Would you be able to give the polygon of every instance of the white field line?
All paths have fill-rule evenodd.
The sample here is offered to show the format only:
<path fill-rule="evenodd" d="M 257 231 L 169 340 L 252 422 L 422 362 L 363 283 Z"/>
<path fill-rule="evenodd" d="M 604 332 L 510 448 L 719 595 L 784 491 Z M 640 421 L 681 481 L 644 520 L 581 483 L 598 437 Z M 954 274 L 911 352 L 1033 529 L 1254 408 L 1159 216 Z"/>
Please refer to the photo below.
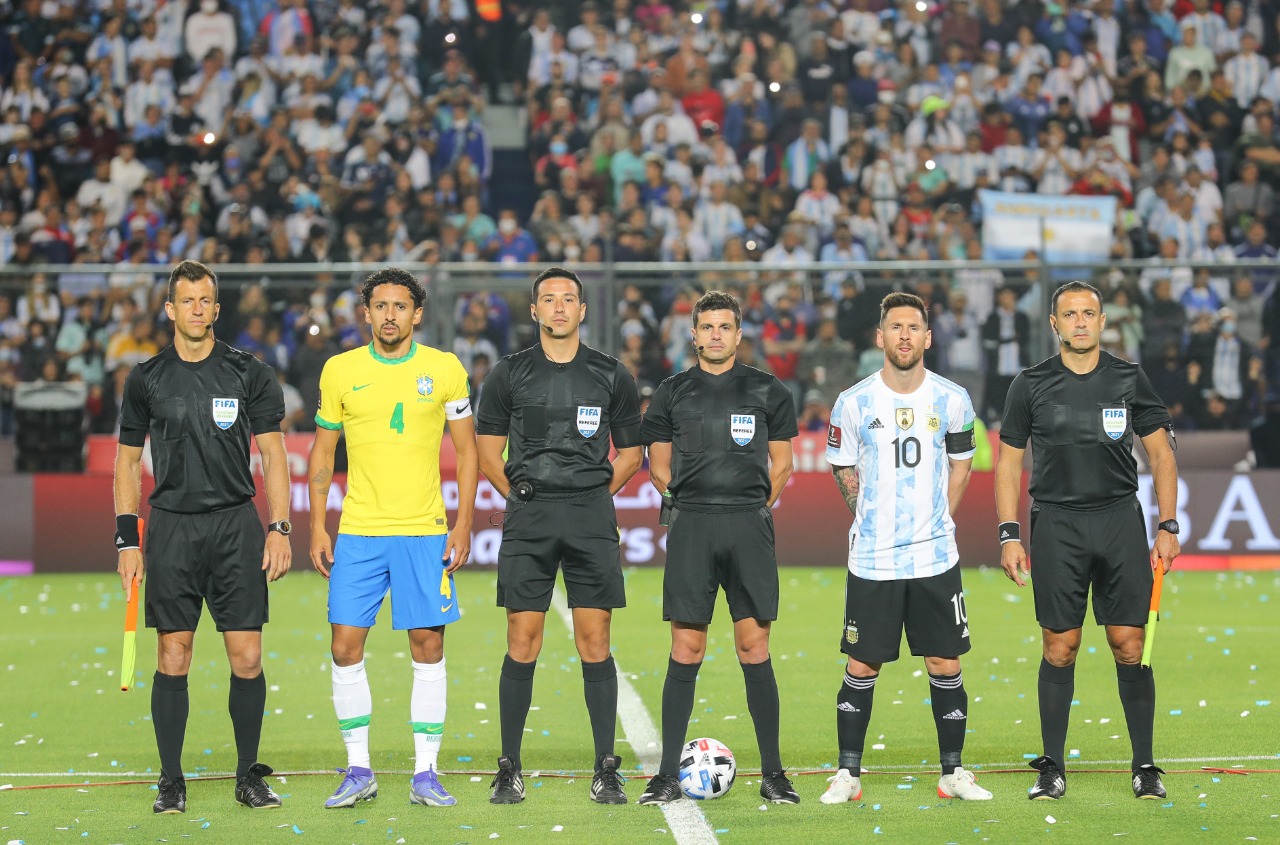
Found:
<path fill-rule="evenodd" d="M 618 677 L 618 712 L 624 735 L 644 770 L 646 776 L 656 775 L 660 760 L 660 747 L 658 731 L 645 705 L 629 681 L 620 665 L 617 669 Z M 678 845 L 719 845 L 715 833 L 695 801 L 684 798 L 661 806 L 667 825 Z M 573 628 L 572 612 L 568 607 L 564 593 L 557 587 L 553 593 L 552 606 L 570 632 Z"/>

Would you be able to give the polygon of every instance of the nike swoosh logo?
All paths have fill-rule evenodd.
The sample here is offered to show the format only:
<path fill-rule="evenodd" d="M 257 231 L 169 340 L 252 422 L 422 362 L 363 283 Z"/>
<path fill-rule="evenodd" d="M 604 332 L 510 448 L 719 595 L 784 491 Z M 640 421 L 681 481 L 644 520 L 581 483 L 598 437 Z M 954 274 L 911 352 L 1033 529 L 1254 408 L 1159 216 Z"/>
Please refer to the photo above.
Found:
<path fill-rule="evenodd" d="M 454 603 L 448 603 L 450 604 L 441 605 L 440 610 L 441 613 L 445 613 L 449 611 L 454 605 Z"/>
<path fill-rule="evenodd" d="M 368 383 L 363 385 L 353 386 L 353 391 L 359 391 L 371 385 L 373 383 Z"/>

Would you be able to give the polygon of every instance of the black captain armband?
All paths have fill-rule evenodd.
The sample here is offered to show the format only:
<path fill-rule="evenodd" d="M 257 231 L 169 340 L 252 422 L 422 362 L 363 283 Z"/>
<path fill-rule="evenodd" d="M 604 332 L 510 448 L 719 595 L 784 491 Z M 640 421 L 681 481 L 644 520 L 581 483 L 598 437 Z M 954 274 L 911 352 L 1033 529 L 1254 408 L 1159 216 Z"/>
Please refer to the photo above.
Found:
<path fill-rule="evenodd" d="M 961 454 L 972 451 L 976 448 L 976 441 L 974 428 L 970 427 L 961 431 L 948 433 L 945 436 L 945 446 L 948 454 Z"/>
<path fill-rule="evenodd" d="M 1008 542 L 1021 542 L 1020 529 L 1020 523 L 1013 521 L 1008 521 L 999 523 L 999 532 L 998 530 L 1000 544 L 1002 545 Z"/>
<path fill-rule="evenodd" d="M 133 549 L 140 549 L 139 518 L 137 514 L 116 515 L 116 527 L 114 542 L 118 552 Z"/>

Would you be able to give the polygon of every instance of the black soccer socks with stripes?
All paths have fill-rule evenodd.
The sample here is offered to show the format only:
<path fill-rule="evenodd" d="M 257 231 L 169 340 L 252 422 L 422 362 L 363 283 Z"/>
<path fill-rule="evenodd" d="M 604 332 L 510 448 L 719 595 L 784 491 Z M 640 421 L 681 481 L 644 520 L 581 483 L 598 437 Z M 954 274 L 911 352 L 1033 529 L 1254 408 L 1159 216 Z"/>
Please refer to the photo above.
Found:
<path fill-rule="evenodd" d="M 616 729 L 618 694 L 618 683 L 616 665 L 611 655 L 603 661 L 593 662 L 581 661 L 584 684 L 584 696 L 593 734 L 595 749 L 595 767 L 598 772 L 604 756 L 613 754 Z"/>
<path fill-rule="evenodd" d="M 237 778 L 244 777 L 257 761 L 267 689 L 264 674 L 260 672 L 256 677 L 247 679 L 231 674 L 228 698 L 228 710 L 233 727 L 237 750 Z"/>
<path fill-rule="evenodd" d="M 1065 770 L 1064 752 L 1074 691 L 1075 663 L 1061 667 L 1055 666 L 1042 658 L 1038 681 L 1038 694 L 1042 736 L 1043 754 L 1053 760 L 1060 770 Z"/>
<path fill-rule="evenodd" d="M 668 669 L 663 689 L 661 721 L 662 729 L 662 755 L 659 773 L 674 777 L 678 774 L 680 758 L 694 703 L 697 676 L 702 663 L 684 664 L 669 658 Z"/>
<path fill-rule="evenodd" d="M 151 704 L 153 723 L 162 772 L 173 780 L 181 779 L 183 775 L 181 761 L 189 708 L 188 679 L 186 675 L 169 675 L 156 671 L 153 677 Z"/>
<path fill-rule="evenodd" d="M 846 672 L 837 697 L 837 732 L 839 748 L 838 768 L 846 769 L 856 777 L 860 776 L 861 760 L 865 747 L 865 740 L 871 716 L 875 685 L 879 674 L 866 677 L 856 677 Z"/>
<path fill-rule="evenodd" d="M 1135 664 L 1124 664 L 1116 663 L 1119 696 L 1126 720 L 1132 748 L 1132 769 L 1136 772 L 1141 766 L 1153 763 L 1153 731 L 1156 694 L 1153 674 L 1151 668 Z"/>
<path fill-rule="evenodd" d="M 500 732 L 503 756 L 510 758 L 517 772 L 521 769 L 520 755 L 524 729 L 532 698 L 533 680 L 537 662 L 520 663 L 506 654 L 502 667 L 499 686 Z"/>
<path fill-rule="evenodd" d="M 942 775 L 953 774 L 956 768 L 960 767 L 967 723 L 968 698 L 963 683 L 962 672 L 951 675 L 929 675 L 931 705 L 938 737 Z"/>
<path fill-rule="evenodd" d="M 747 705 L 753 720 L 761 758 L 762 771 L 767 774 L 782 771 L 779 744 L 780 722 L 780 708 L 777 684 L 770 658 L 759 664 L 740 663 L 744 676 Z"/>

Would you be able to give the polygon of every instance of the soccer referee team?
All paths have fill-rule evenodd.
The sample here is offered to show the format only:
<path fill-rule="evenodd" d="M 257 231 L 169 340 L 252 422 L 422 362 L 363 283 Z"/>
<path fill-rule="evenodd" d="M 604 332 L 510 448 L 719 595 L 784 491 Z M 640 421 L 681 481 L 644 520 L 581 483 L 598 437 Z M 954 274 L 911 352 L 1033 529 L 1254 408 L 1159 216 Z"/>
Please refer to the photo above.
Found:
<path fill-rule="evenodd" d="M 662 761 L 638 801 L 661 805 L 680 799 L 679 765 L 717 593 L 725 593 L 761 762 L 761 797 L 773 803 L 800 803 L 781 761 L 779 695 L 768 648 L 780 596 L 772 509 L 790 478 L 797 423 L 791 392 L 775 377 L 738 362 L 742 307 L 731 294 L 709 291 L 693 307 L 690 337 L 697 364 L 659 384 L 642 419 L 635 382 L 622 364 L 578 339 L 587 307 L 581 280 L 569 270 L 553 266 L 533 280 L 530 310 L 539 342 L 497 363 L 473 411 L 466 373 L 456 356 L 416 343 L 427 293 L 413 274 L 392 267 L 371 274 L 360 291 L 373 341 L 326 362 L 309 466 L 311 563 L 329 582 L 332 700 L 348 760 L 327 808 L 350 807 L 379 793 L 368 750 L 373 708 L 363 644 L 389 592 L 394 629 L 407 631 L 413 683 L 409 717 L 416 755 L 409 800 L 437 808 L 455 804 L 436 771 L 446 714 L 445 630 L 461 617 L 453 573 L 468 561 L 479 474 L 505 497 L 496 599 L 507 615 L 507 647 L 499 682 L 501 752 L 489 800 L 498 805 L 525 800 L 521 746 L 556 576 L 562 571 L 595 751 L 589 799 L 602 804 L 627 803 L 615 741 L 619 680 L 610 649 L 611 614 L 626 602 L 613 497 L 647 460 L 668 535 L 662 618 L 670 623 L 671 649 L 661 701 Z M 257 759 L 267 689 L 260 660 L 270 582 L 290 569 L 289 475 L 280 424 L 284 414 L 282 391 L 267 365 L 213 338 L 219 306 L 217 276 L 204 264 L 184 260 L 171 272 L 165 309 L 175 328 L 175 344 L 133 370 L 124 386 L 115 486 L 117 568 L 127 594 L 147 573 L 146 624 L 158 630 L 152 713 L 160 765 L 154 813 L 186 812 L 182 757 L 194 634 L 204 604 L 223 636 L 231 670 L 228 701 L 238 758 L 235 800 L 254 809 L 282 806 L 265 779 L 273 770 Z M 1001 424 L 996 504 L 1003 571 L 1021 587 L 1035 559 L 1034 599 L 1044 647 L 1038 689 L 1043 746 L 1030 799 L 1059 799 L 1066 793 L 1064 748 L 1086 605 L 1092 586 L 1094 619 L 1106 628 L 1133 750 L 1132 789 L 1138 799 L 1166 796 L 1151 748 L 1156 693 L 1150 668 L 1140 665 L 1153 571 L 1169 568 L 1179 552 L 1176 469 L 1170 416 L 1139 367 L 1100 350 L 1105 318 L 1097 289 L 1074 281 L 1055 292 L 1049 318 L 1060 352 L 1014 378 Z M 993 797 L 961 763 L 969 708 L 960 665 L 971 639 L 952 520 L 967 486 L 975 447 L 975 411 L 966 390 L 922 366 L 931 341 L 928 306 L 912 293 L 891 293 L 881 303 L 876 338 L 884 368 L 841 393 L 832 411 L 826 456 L 852 517 L 839 645 L 847 660 L 835 703 L 839 763 L 820 802 L 835 805 L 862 798 L 862 760 L 879 670 L 898 658 L 902 634 L 926 667 L 941 764 L 938 795 L 968 801 Z M 1136 493 L 1135 431 L 1148 455 L 1160 517 L 1152 547 Z M 438 466 L 445 427 L 457 454 L 458 508 L 450 531 Z M 336 539 L 324 520 L 340 440 L 348 457 L 347 489 Z M 149 437 L 155 483 L 143 542 L 139 516 L 143 449 Z M 269 510 L 265 532 L 253 503 L 250 440 L 258 445 Z M 1032 448 L 1028 547 L 1018 517 L 1024 456 Z"/>

